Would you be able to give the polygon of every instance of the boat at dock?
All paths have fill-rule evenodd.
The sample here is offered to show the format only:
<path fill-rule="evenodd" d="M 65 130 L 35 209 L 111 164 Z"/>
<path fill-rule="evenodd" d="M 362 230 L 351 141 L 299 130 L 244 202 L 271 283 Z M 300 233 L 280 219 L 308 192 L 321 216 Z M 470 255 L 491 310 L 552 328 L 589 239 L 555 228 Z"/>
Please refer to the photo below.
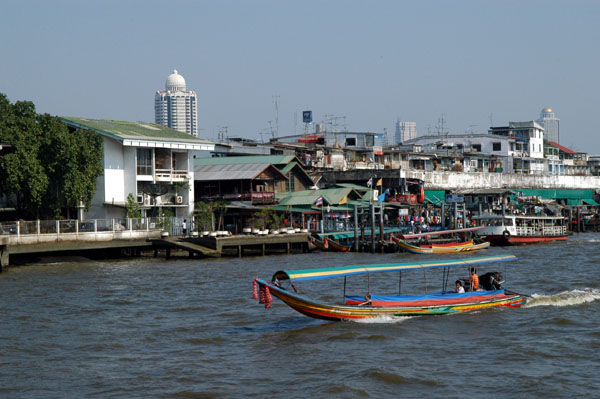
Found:
<path fill-rule="evenodd" d="M 352 245 L 348 244 L 343 244 L 329 238 L 325 237 L 321 240 L 314 236 L 310 236 L 309 239 L 312 244 L 316 247 L 320 249 L 325 251 L 340 252 L 348 252 L 352 250 Z"/>
<path fill-rule="evenodd" d="M 477 265 L 516 260 L 514 255 L 484 257 L 429 261 L 425 262 L 373 265 L 359 265 L 342 267 L 288 271 L 277 271 L 269 283 L 259 278 L 254 279 L 254 298 L 269 308 L 274 296 L 295 310 L 307 316 L 319 319 L 336 321 L 371 318 L 385 316 L 406 316 L 451 314 L 494 307 L 521 307 L 524 301 L 524 295 L 507 291 L 501 287 L 501 278 L 486 283 L 480 278 L 480 283 L 486 290 L 461 293 L 445 290 L 450 268 L 461 267 L 472 268 Z M 443 291 L 429 294 L 408 295 L 404 294 L 392 295 L 376 295 L 371 293 L 370 274 L 385 272 L 399 272 L 401 282 L 402 272 L 443 268 Z M 325 303 L 301 296 L 295 284 L 304 281 L 332 278 L 344 277 L 344 303 L 339 305 Z M 368 277 L 368 292 L 366 296 L 346 295 L 346 277 L 364 274 Z M 500 277 L 499 272 L 491 272 L 486 275 Z"/>
<path fill-rule="evenodd" d="M 443 230 L 432 232 L 391 236 L 392 240 L 400 249 L 411 253 L 420 254 L 443 254 L 483 250 L 489 248 L 490 242 L 482 242 L 476 232 L 483 230 L 483 227 L 474 227 L 469 228 L 448 230 Z"/>
<path fill-rule="evenodd" d="M 481 236 L 488 241 L 495 245 L 503 246 L 508 245 L 529 244 L 553 241 L 563 241 L 567 239 L 567 223 L 564 217 L 560 216 L 533 216 L 511 215 L 489 215 L 477 216 L 473 218 L 483 229 L 480 232 Z"/>
<path fill-rule="evenodd" d="M 490 247 L 490 242 L 484 242 L 476 244 L 472 240 L 464 242 L 456 243 L 425 244 L 419 246 L 413 245 L 397 237 L 393 236 L 392 237 L 393 242 L 400 248 L 408 252 L 416 254 L 444 254 L 462 252 L 476 251 L 486 249 Z"/>

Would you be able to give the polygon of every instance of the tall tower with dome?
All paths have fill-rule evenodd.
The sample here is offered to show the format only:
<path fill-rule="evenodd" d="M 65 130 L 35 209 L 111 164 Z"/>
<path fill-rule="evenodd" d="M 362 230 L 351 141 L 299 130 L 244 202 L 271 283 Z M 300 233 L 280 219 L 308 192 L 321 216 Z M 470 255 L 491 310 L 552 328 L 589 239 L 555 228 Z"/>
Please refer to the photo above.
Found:
<path fill-rule="evenodd" d="M 186 89 L 186 82 L 182 75 L 180 75 L 176 69 L 168 77 L 166 81 L 165 90 L 157 90 L 155 96 L 155 123 L 163 125 L 179 131 L 187 133 L 193 136 L 198 136 L 197 97 L 194 91 Z"/>
<path fill-rule="evenodd" d="M 541 110 L 540 118 L 536 122 L 541 125 L 544 129 L 544 136 L 545 140 L 557 143 L 559 143 L 559 125 L 560 119 L 556 118 L 555 114 L 551 108 L 547 107 Z"/>

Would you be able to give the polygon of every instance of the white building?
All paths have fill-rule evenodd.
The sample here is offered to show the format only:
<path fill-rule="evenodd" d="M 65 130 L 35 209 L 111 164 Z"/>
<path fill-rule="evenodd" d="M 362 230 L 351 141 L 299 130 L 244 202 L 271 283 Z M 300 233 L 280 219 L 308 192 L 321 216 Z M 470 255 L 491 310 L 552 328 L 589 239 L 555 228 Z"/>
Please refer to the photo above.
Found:
<path fill-rule="evenodd" d="M 531 174 L 543 174 L 546 170 L 546 161 L 544 157 L 544 129 L 536 121 L 528 121 L 524 122 L 509 122 L 509 126 L 494 127 L 490 127 L 489 132 L 490 134 L 506 136 L 514 139 L 514 141 L 509 149 L 509 155 L 513 160 L 513 169 L 517 172 Z"/>
<path fill-rule="evenodd" d="M 103 162 L 104 174 L 97 179 L 96 190 L 89 210 L 84 217 L 89 219 L 125 218 L 127 197 L 132 194 L 142 210 L 142 216 L 156 216 L 159 210 L 170 208 L 175 216 L 186 217 L 194 210 L 194 157 L 210 156 L 216 147 L 213 143 L 156 124 L 68 117 L 64 117 L 63 121 L 72 129 L 81 128 L 92 131 L 103 137 Z"/>
<path fill-rule="evenodd" d="M 396 123 L 395 138 L 395 144 L 401 144 L 408 140 L 414 139 L 417 137 L 417 133 L 416 122 L 402 122 L 398 119 Z"/>
<path fill-rule="evenodd" d="M 186 90 L 186 82 L 182 75 L 178 74 L 177 70 L 174 70 L 172 74 L 168 76 L 165 87 L 165 91 L 158 90 L 155 95 L 155 123 L 189 134 L 193 136 L 198 136 L 197 96 L 195 92 L 190 90 Z"/>
<path fill-rule="evenodd" d="M 555 114 L 552 109 L 547 107 L 542 110 L 540 114 L 540 118 L 536 122 L 544 128 L 544 135 L 545 140 L 556 143 L 559 143 L 559 125 L 560 119 L 556 118 Z"/>

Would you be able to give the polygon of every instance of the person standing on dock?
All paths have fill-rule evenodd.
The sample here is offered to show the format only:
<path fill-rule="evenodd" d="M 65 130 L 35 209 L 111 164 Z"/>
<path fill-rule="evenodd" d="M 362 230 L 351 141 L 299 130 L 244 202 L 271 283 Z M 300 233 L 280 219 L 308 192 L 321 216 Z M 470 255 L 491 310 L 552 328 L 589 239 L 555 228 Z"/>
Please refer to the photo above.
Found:
<path fill-rule="evenodd" d="M 185 218 L 182 223 L 182 229 L 184 238 L 187 234 L 187 221 Z"/>

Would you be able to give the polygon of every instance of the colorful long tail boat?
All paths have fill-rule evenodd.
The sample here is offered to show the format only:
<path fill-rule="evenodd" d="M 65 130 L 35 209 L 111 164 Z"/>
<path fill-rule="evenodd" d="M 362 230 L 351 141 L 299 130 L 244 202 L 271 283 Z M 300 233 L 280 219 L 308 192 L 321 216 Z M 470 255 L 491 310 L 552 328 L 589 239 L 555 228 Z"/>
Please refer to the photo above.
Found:
<path fill-rule="evenodd" d="M 352 245 L 347 245 L 339 243 L 326 237 L 322 240 L 319 240 L 317 237 L 311 236 L 310 239 L 313 244 L 318 248 L 322 250 L 328 251 L 341 252 L 348 252 L 352 250 Z"/>
<path fill-rule="evenodd" d="M 464 242 L 458 242 L 435 244 L 436 243 L 417 246 L 413 245 L 399 238 L 392 236 L 392 239 L 395 244 L 402 249 L 408 252 L 418 254 L 441 254 L 462 252 L 475 251 L 486 249 L 490 247 L 490 242 L 484 242 L 476 244 L 471 240 Z"/>
<path fill-rule="evenodd" d="M 279 271 L 274 274 L 270 283 L 258 278 L 254 280 L 254 299 L 259 299 L 267 308 L 271 307 L 272 297 L 276 297 L 298 312 L 310 317 L 335 321 L 370 318 L 385 316 L 405 316 L 449 314 L 493 307 L 520 307 L 524 301 L 523 295 L 506 291 L 498 284 L 487 290 L 462 293 L 456 293 L 452 291 L 443 291 L 431 294 L 415 295 L 372 295 L 369 291 L 366 296 L 345 296 L 346 280 L 344 280 L 344 303 L 340 305 L 324 303 L 301 296 L 296 289 L 295 283 L 312 280 L 349 276 L 385 272 L 419 270 L 438 268 L 444 268 L 444 282 L 451 267 L 467 267 L 494 262 L 509 261 L 517 259 L 512 255 L 499 256 L 431 261 L 427 262 L 374 265 L 361 265 L 331 268 L 299 270 L 293 271 Z"/>

